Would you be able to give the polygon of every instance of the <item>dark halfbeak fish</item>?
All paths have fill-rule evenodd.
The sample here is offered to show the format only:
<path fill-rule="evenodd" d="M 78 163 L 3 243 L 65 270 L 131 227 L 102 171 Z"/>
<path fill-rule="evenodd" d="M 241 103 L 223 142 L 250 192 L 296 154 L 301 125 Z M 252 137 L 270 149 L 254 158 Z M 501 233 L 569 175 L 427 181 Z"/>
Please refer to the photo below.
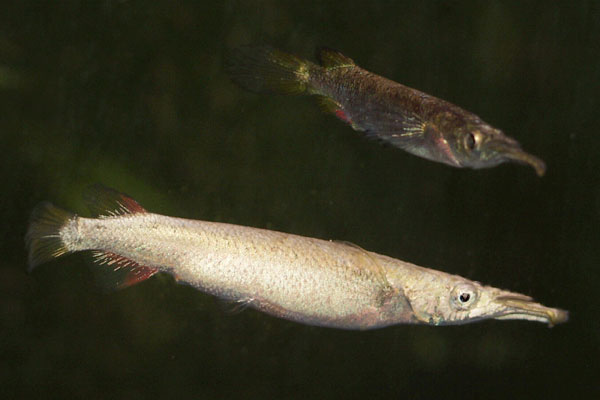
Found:
<path fill-rule="evenodd" d="M 113 287 L 126 287 L 146 279 L 160 271 L 173 274 L 178 280 L 210 294 L 251 307 L 275 316 L 306 324 L 345 329 L 369 329 L 404 323 L 420 323 L 436 325 L 461 324 L 486 319 L 511 319 L 537 321 L 553 325 L 567 321 L 568 312 L 535 303 L 530 297 L 483 285 L 458 276 L 422 267 L 364 250 L 355 245 L 242 226 L 169 217 L 147 212 L 134 200 L 111 189 L 95 186 L 87 197 L 93 210 L 101 214 L 96 218 L 84 218 L 46 203 L 40 204 L 33 213 L 26 237 L 30 270 L 42 263 L 68 253 L 91 250 L 103 269 L 113 277 Z"/>
<path fill-rule="evenodd" d="M 513 162 L 530 165 L 540 177 L 544 175 L 546 167 L 542 160 L 523 151 L 518 142 L 481 120 L 478 116 L 450 103 L 369 72 L 357 66 L 350 58 L 330 49 L 322 49 L 319 53 L 320 65 L 268 47 L 250 47 L 234 49 L 226 60 L 228 71 L 233 81 L 246 89 L 260 93 L 303 94 L 316 95 L 323 109 L 334 114 L 357 130 L 365 132 L 367 136 L 379 139 L 420 157 L 458 167 L 483 168 L 492 167 L 505 162 Z"/>

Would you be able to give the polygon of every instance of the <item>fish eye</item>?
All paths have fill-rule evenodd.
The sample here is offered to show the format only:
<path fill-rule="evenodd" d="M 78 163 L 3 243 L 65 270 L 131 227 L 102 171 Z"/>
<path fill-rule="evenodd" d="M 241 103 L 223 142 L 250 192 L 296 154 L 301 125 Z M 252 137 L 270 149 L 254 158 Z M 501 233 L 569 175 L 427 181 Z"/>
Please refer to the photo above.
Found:
<path fill-rule="evenodd" d="M 478 294 L 477 290 L 474 286 L 470 284 L 465 283 L 461 284 L 454 288 L 453 293 L 451 298 L 451 302 L 454 307 L 460 309 L 467 309 L 471 307 L 477 300 Z"/>
<path fill-rule="evenodd" d="M 468 133 L 465 138 L 465 144 L 468 150 L 474 150 L 476 143 L 476 139 L 474 134 L 472 133 Z"/>

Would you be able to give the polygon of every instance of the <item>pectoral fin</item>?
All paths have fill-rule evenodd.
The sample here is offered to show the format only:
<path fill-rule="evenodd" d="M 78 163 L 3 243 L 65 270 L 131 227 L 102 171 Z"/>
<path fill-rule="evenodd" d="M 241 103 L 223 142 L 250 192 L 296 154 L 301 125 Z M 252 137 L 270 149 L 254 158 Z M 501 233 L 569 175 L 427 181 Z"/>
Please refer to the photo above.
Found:
<path fill-rule="evenodd" d="M 392 293 L 394 290 L 387 278 L 385 271 L 372 254 L 361 247 L 353 243 L 345 241 L 335 241 L 338 243 L 353 248 L 356 252 L 356 256 L 360 259 L 356 263 L 356 265 L 369 270 L 377 277 L 381 287 L 381 298 L 382 304 L 387 299 L 388 295 Z"/>

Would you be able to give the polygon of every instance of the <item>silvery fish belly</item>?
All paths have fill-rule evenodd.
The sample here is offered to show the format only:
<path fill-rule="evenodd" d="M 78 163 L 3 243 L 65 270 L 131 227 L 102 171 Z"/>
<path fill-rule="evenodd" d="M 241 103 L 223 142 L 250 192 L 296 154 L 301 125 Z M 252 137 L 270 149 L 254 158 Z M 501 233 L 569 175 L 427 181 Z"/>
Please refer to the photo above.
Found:
<path fill-rule="evenodd" d="M 91 251 L 100 267 L 114 272 L 113 286 L 123 288 L 144 280 L 159 272 L 173 273 L 177 280 L 224 299 L 241 303 L 275 316 L 307 324 L 348 329 L 368 329 L 403 323 L 457 324 L 492 318 L 499 319 L 520 319 L 544 322 L 551 325 L 567 321 L 567 311 L 546 307 L 533 301 L 530 297 L 482 285 L 455 275 L 425 268 L 367 251 L 355 245 L 236 225 L 176 218 L 149 213 L 134 200 L 116 191 L 97 185 L 86 196 L 91 207 L 98 215 L 94 218 L 81 217 L 47 203 L 42 203 L 33 211 L 27 237 L 30 269 L 61 255 L 81 251 Z"/>
<path fill-rule="evenodd" d="M 227 69 L 233 81 L 252 92 L 282 94 L 303 94 L 316 96 L 323 110 L 333 114 L 348 124 L 355 130 L 363 132 L 369 137 L 383 141 L 422 158 L 460 168 L 489 168 L 508 161 L 532 166 L 540 177 L 544 175 L 546 167 L 542 160 L 522 150 L 518 142 L 507 136 L 500 130 L 489 125 L 476 115 L 448 102 L 369 72 L 356 65 L 353 60 L 334 50 L 323 48 L 318 52 L 319 64 L 264 46 L 247 46 L 233 50 L 227 60 Z"/>

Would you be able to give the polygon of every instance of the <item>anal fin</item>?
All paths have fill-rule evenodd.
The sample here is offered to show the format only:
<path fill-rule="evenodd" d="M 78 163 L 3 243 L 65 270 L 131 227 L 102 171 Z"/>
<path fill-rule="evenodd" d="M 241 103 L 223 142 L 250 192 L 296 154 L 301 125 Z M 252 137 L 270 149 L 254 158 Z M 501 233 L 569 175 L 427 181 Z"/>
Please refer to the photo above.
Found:
<path fill-rule="evenodd" d="M 321 95 L 316 95 L 317 101 L 321 110 L 327 113 L 331 113 L 336 115 L 339 119 L 351 125 L 353 125 L 352 119 L 339 103 L 330 97 Z"/>
<path fill-rule="evenodd" d="M 143 281 L 151 277 L 159 271 L 157 268 L 145 266 L 127 258 L 111 252 L 99 251 L 94 252 L 95 261 L 103 266 L 103 268 L 97 268 L 94 270 L 97 278 L 101 286 L 108 290 L 123 289 Z"/>

